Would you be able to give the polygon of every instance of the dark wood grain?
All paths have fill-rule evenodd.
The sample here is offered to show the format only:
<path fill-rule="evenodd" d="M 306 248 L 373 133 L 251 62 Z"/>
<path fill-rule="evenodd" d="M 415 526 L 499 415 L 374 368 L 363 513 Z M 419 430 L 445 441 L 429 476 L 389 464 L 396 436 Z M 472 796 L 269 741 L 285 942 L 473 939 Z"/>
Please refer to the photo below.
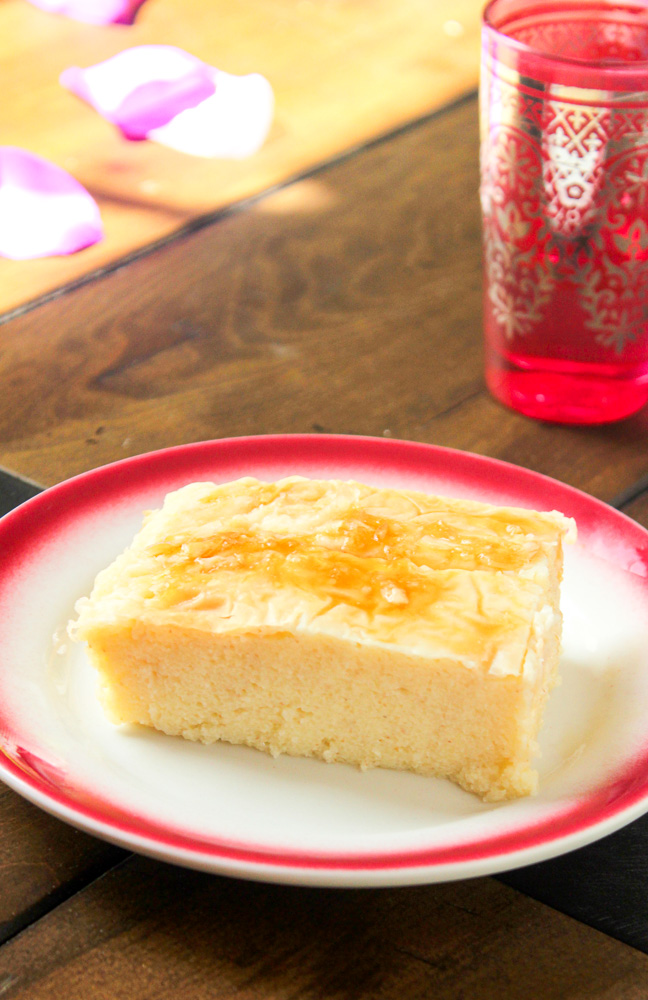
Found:
<path fill-rule="evenodd" d="M 41 487 L 27 480 L 22 479 L 5 470 L 0 469 L 0 517 L 8 512 L 21 503 L 41 492 Z"/>
<path fill-rule="evenodd" d="M 449 199 L 462 203 L 466 171 L 474 189 L 474 133 L 458 138 L 475 115 L 472 104 L 428 136 L 413 132 L 392 145 L 387 143 L 261 203 L 251 212 L 226 218 L 207 233 L 190 238 L 0 330 L 0 350 L 11 343 L 12 365 L 0 377 L 20 379 L 23 429 L 10 411 L 0 425 L 0 440 L 11 434 L 5 459 L 13 468 L 37 467 L 49 481 L 125 453 L 210 436 L 324 428 L 360 433 L 382 433 L 404 405 L 414 401 L 433 416 L 479 388 L 478 367 L 460 364 L 475 338 L 474 314 L 479 295 L 479 267 L 464 251 L 480 237 L 473 207 L 449 215 Z M 412 171 L 410 161 L 415 154 L 426 170 Z M 36 370 L 32 361 L 37 343 L 43 349 Z M 464 294 L 454 295 L 454 281 Z M 41 395 L 37 413 L 32 403 Z"/>
<path fill-rule="evenodd" d="M 629 503 L 623 505 L 623 511 L 648 529 L 648 484 L 647 487 L 642 493 Z"/>
<path fill-rule="evenodd" d="M 479 351 L 475 314 L 479 296 L 479 268 L 474 253 L 465 254 L 480 236 L 474 206 L 465 204 L 464 188 L 474 189 L 474 105 L 470 105 L 429 133 L 409 132 L 394 144 L 382 144 L 332 170 L 265 200 L 248 213 L 231 215 L 212 227 L 0 328 L 0 380 L 13 389 L 0 400 L 0 461 L 49 483 L 92 466 L 138 451 L 213 436 L 319 429 L 381 434 L 410 406 L 429 419 L 479 389 L 479 364 L 462 362 Z M 450 214 L 449 198 L 463 207 Z M 393 204 L 384 196 L 397 192 Z"/>
<path fill-rule="evenodd" d="M 33 806 L 0 783 L 0 944 L 121 860 L 125 852 L 77 831 Z"/>
<path fill-rule="evenodd" d="M 648 818 L 644 816 L 619 831 L 589 846 L 554 859 L 497 876 L 502 882 L 631 945 L 645 953 L 648 949 Z"/>
<path fill-rule="evenodd" d="M 0 950 L 0 989 L 5 1000 L 116 1000 L 138 1000 L 162 995 L 167 1000 L 208 1000 L 227 997 L 239 1000 L 425 1000 L 429 997 L 484 1000 L 529 996 L 536 1000 L 607 997 L 617 1000 L 644 1000 L 648 986 L 648 957 L 489 880 L 398 890 L 318 890 L 257 885 L 185 871 L 142 859 L 132 859 L 38 922 Z"/>

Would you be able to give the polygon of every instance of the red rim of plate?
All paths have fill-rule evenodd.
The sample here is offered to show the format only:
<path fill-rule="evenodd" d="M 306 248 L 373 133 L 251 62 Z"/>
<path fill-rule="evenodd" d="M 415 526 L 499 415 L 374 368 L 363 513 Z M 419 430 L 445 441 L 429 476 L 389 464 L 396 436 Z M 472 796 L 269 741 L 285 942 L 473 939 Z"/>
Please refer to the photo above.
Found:
<path fill-rule="evenodd" d="M 155 487 L 182 476 L 214 475 L 228 460 L 243 463 L 296 467 L 301 470 L 310 463 L 352 464 L 449 477 L 473 490 L 478 481 L 487 493 L 505 495 L 512 504 L 559 509 L 577 520 L 581 537 L 603 527 L 622 534 L 640 562 L 633 568 L 648 600 L 648 532 L 631 519 L 595 498 L 541 474 L 492 458 L 435 446 L 391 439 L 335 435 L 271 435 L 200 442 L 136 456 L 79 475 L 37 495 L 0 520 L 0 545 L 5 573 L 0 581 L 0 598 L 12 572 L 30 552 L 30 540 L 37 523 L 39 544 L 84 513 L 123 495 L 133 488 Z M 540 820 L 476 840 L 393 852 L 320 852 L 270 849 L 250 842 L 233 842 L 189 834 L 129 813 L 118 805 L 92 796 L 68 794 L 50 777 L 46 763 L 0 750 L 0 774 L 14 790 L 64 820 L 107 839 L 170 860 L 218 870 L 230 866 L 253 874 L 258 871 L 366 872 L 443 869 L 446 877 L 460 877 L 467 866 L 475 873 L 496 870 L 534 860 L 539 848 L 543 859 L 611 833 L 648 809 L 648 745 L 608 783 Z M 12 724 L 0 710 L 0 733 L 11 734 Z"/>

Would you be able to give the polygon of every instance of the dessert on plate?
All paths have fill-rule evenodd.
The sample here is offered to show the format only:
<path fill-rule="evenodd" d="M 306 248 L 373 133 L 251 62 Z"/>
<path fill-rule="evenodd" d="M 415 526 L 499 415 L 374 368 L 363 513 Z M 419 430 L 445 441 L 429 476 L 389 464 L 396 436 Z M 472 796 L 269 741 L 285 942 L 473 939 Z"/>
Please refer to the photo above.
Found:
<path fill-rule="evenodd" d="M 397 768 L 447 778 L 490 801 L 527 795 L 538 788 L 533 762 L 545 703 L 557 676 L 561 630 L 559 599 L 564 539 L 574 535 L 573 522 L 558 512 L 544 513 L 347 482 L 290 477 L 271 484 L 248 478 L 225 484 L 194 483 L 168 495 L 161 509 L 150 513 L 129 548 L 98 575 L 90 597 L 80 599 L 71 634 L 85 643 L 100 678 L 100 697 L 110 718 L 117 723 L 137 723 L 204 743 L 223 740 L 264 750 L 374 767 Z"/>

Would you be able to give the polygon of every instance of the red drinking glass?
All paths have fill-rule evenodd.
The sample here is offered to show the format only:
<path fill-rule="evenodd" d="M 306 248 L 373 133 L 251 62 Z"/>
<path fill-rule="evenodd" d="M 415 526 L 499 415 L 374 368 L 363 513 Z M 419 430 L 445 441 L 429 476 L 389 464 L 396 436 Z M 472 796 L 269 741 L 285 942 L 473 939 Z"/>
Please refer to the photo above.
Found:
<path fill-rule="evenodd" d="M 604 423 L 626 417 L 648 403 L 648 0 L 616 3 L 599 0 L 491 0 L 484 12 L 480 105 L 481 127 L 481 193 L 484 235 L 486 380 L 493 396 L 514 409 L 539 419 L 576 424 Z"/>

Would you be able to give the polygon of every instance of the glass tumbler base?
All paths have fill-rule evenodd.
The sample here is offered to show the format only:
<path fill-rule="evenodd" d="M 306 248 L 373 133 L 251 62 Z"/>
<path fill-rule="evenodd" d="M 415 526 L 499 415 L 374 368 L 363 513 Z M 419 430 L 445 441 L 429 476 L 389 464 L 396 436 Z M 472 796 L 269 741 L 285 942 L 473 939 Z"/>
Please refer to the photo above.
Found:
<path fill-rule="evenodd" d="M 555 423 L 586 425 L 609 423 L 628 417 L 642 408 L 648 401 L 648 372 L 633 378 L 624 378 L 588 371 L 586 366 L 572 365 L 569 370 L 522 369 L 498 359 L 499 363 L 488 360 L 486 370 L 486 382 L 493 396 L 508 407 L 533 418 Z"/>

